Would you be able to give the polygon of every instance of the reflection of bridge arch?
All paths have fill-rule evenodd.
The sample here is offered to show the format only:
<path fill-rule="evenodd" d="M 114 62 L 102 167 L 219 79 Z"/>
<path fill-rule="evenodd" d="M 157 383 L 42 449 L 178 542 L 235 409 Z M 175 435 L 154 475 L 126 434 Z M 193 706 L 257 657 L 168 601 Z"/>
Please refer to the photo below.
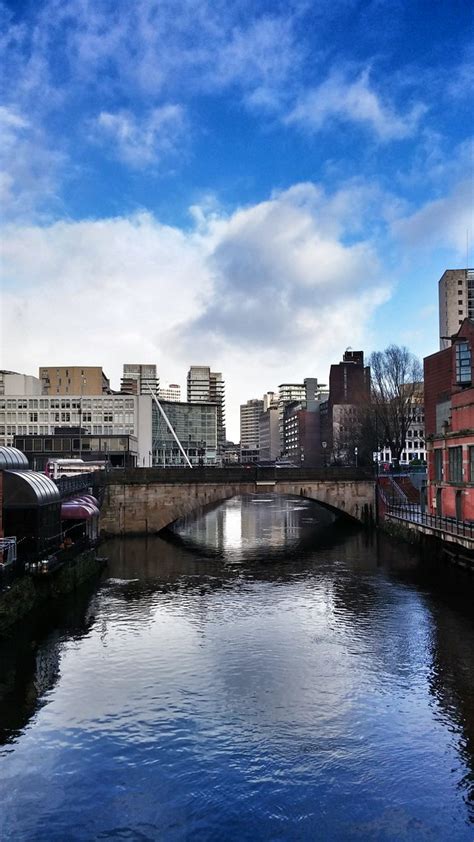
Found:
<path fill-rule="evenodd" d="M 179 518 L 190 515 L 200 508 L 225 501 L 233 497 L 247 494 L 266 493 L 304 497 L 357 521 L 368 524 L 373 521 L 375 510 L 375 487 L 373 479 L 362 471 L 349 469 L 301 470 L 293 469 L 271 470 L 251 469 L 183 469 L 139 469 L 111 472 L 107 478 L 107 486 L 101 516 L 101 531 L 110 534 L 141 534 L 158 532 Z"/>

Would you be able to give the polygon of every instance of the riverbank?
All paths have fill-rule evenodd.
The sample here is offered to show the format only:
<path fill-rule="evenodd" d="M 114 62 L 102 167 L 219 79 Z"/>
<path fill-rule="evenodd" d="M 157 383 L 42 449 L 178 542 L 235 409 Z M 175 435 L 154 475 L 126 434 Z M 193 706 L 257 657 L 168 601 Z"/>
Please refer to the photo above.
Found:
<path fill-rule="evenodd" d="M 409 524 L 399 520 L 384 518 L 378 523 L 378 529 L 394 538 L 417 548 L 421 556 L 430 560 L 446 561 L 468 570 L 474 574 L 474 553 L 464 546 L 453 541 L 447 542 L 435 534 L 429 534 L 420 528 L 416 528 L 416 524 Z"/>
<path fill-rule="evenodd" d="M 84 551 L 67 561 L 61 568 L 50 574 L 39 574 L 35 576 L 27 574 L 15 579 L 0 592 L 0 635 L 5 634 L 12 625 L 48 602 L 73 591 L 88 579 L 100 573 L 105 563 L 103 559 L 98 558 L 96 550 L 92 548 Z"/>

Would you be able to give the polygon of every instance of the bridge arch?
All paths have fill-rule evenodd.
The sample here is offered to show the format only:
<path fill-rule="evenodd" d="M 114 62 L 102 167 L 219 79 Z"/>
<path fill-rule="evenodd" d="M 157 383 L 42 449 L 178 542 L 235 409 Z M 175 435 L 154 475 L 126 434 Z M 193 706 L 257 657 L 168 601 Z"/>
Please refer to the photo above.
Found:
<path fill-rule="evenodd" d="M 263 478 L 257 473 L 244 471 L 211 469 L 206 471 L 179 469 L 136 469 L 131 471 L 112 472 L 108 478 L 101 515 L 101 531 L 105 534 L 142 534 L 157 533 L 175 521 L 211 504 L 221 503 L 235 496 L 267 493 L 303 497 L 361 523 L 369 524 L 373 521 L 375 510 L 375 485 L 372 479 L 352 478 L 345 476 L 328 476 L 326 471 L 322 476 L 311 478 L 308 472 L 282 471 L 270 478 Z"/>

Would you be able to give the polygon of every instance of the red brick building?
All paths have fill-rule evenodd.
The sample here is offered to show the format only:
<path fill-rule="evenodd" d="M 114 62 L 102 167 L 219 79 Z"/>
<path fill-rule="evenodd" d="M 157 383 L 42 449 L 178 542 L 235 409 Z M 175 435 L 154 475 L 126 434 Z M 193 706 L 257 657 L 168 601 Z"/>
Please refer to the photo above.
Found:
<path fill-rule="evenodd" d="M 424 359 L 425 429 L 427 444 L 428 482 L 428 509 L 431 513 L 474 522 L 474 382 L 473 375 L 474 353 L 474 320 L 465 319 L 458 332 L 451 339 L 451 346 Z"/>
<path fill-rule="evenodd" d="M 324 444 L 324 461 L 329 463 L 333 461 L 340 461 L 346 464 L 352 464 L 355 459 L 354 446 L 357 440 L 357 432 L 360 428 L 360 413 L 361 407 L 366 405 L 370 398 L 370 367 L 364 365 L 364 351 L 352 351 L 348 350 L 344 353 L 342 362 L 331 365 L 329 380 L 329 396 L 328 401 L 321 405 L 321 440 Z"/>

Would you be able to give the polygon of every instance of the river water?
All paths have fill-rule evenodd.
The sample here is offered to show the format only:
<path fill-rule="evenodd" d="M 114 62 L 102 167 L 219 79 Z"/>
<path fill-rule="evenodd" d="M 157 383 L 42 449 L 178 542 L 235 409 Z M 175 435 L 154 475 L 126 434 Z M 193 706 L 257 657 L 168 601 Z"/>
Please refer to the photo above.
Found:
<path fill-rule="evenodd" d="M 474 840 L 474 624 L 472 614 L 473 583 L 460 571 L 420 564 L 409 547 L 344 524 L 307 500 L 262 497 L 235 499 L 197 519 L 181 524 L 172 536 L 111 541 L 103 548 L 110 561 L 102 578 L 18 629 L 0 645 L 0 839 L 63 842 L 82 840 Z"/>

